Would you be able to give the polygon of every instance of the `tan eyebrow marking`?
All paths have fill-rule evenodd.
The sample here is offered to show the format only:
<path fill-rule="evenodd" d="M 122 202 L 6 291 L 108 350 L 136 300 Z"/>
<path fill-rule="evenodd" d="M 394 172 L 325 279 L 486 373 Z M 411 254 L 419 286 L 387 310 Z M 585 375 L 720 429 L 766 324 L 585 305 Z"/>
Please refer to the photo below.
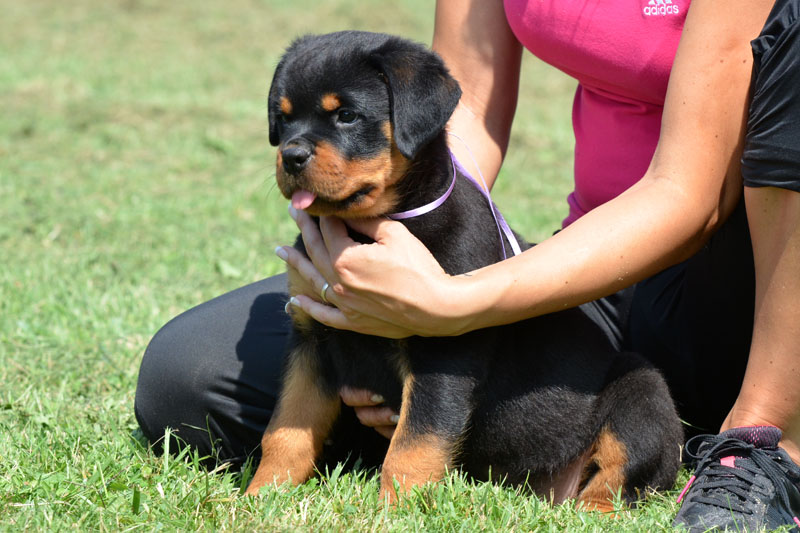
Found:
<path fill-rule="evenodd" d="M 341 101 L 337 95 L 332 93 L 329 93 L 322 96 L 321 105 L 324 110 L 330 112 L 335 110 L 341 107 Z"/>
<path fill-rule="evenodd" d="M 283 96 L 280 99 L 280 109 L 283 114 L 288 115 L 292 113 L 293 107 L 291 101 L 287 97 Z"/>

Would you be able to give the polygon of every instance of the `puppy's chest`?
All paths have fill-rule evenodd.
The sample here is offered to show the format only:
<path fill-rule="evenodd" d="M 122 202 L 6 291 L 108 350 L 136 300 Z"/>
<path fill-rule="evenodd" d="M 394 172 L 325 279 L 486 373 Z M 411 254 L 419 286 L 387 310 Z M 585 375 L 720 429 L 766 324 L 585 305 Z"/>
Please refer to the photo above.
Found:
<path fill-rule="evenodd" d="M 363 335 L 342 331 L 332 331 L 328 329 L 325 336 L 325 341 L 319 344 L 318 354 L 322 361 L 329 379 L 337 389 L 346 386 L 370 390 L 384 397 L 388 405 L 396 409 L 400 408 L 403 381 L 409 373 L 411 368 L 407 342 Z"/>
<path fill-rule="evenodd" d="M 416 337 L 400 340 L 393 340 L 325 328 L 326 332 L 317 346 L 324 373 L 332 387 L 337 390 L 344 386 L 369 390 L 384 397 L 387 405 L 399 411 L 402 395 L 403 385 L 407 378 L 417 379 L 420 375 L 426 375 L 429 382 L 432 375 L 435 383 L 444 383 L 454 376 L 470 375 L 476 388 L 487 378 L 494 351 L 492 346 L 497 340 L 494 329 L 471 333 L 461 337 L 422 338 Z"/>

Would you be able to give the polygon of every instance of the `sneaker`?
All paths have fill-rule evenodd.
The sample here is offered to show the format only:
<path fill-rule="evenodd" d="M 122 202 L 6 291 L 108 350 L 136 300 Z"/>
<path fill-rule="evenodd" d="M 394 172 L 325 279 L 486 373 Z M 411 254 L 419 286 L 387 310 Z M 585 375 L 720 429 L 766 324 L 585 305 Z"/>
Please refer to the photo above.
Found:
<path fill-rule="evenodd" d="M 685 448 L 688 455 L 697 461 L 696 471 L 680 494 L 678 502 L 684 501 L 673 524 L 684 528 L 691 533 L 711 530 L 750 531 L 772 530 L 785 525 L 794 526 L 789 531 L 800 531 L 800 469 L 778 445 L 782 434 L 778 428 L 770 426 L 732 428 L 718 435 L 699 435 L 689 440 Z"/>

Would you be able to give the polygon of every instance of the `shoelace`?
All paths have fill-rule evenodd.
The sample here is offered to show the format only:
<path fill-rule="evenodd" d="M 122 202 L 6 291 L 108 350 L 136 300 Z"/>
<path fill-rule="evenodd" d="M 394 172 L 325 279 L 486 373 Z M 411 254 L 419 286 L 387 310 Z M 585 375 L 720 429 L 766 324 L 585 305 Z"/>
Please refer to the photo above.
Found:
<path fill-rule="evenodd" d="M 694 459 L 699 460 L 695 473 L 689 481 L 679 497 L 679 502 L 692 484 L 697 493 L 692 497 L 693 501 L 715 506 L 745 514 L 752 514 L 753 510 L 745 508 L 742 504 L 754 488 L 762 494 L 767 495 L 770 487 L 758 482 L 757 475 L 761 474 L 769 480 L 784 505 L 783 509 L 788 510 L 791 506 L 786 488 L 782 482 L 783 472 L 776 462 L 782 458 L 768 449 L 759 448 L 738 439 L 730 438 L 719 439 L 715 444 L 716 436 L 706 435 L 698 435 L 686 443 L 686 453 Z M 735 456 L 740 459 L 733 468 L 720 463 L 720 457 Z M 698 450 L 694 453 L 691 448 L 696 441 Z M 797 518 L 787 514 L 788 519 L 796 522 Z M 704 474 L 705 480 L 694 482 Z"/>

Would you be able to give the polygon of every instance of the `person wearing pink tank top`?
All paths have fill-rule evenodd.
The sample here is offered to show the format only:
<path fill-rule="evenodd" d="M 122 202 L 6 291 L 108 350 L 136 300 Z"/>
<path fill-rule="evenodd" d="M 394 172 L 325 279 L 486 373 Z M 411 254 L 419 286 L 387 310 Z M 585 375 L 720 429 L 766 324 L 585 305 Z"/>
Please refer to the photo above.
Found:
<path fill-rule="evenodd" d="M 326 306 L 300 293 L 290 301 L 319 321 L 338 328 L 397 338 L 413 335 L 454 335 L 583 304 L 618 347 L 639 351 L 664 373 L 690 435 L 703 432 L 688 443 L 687 454 L 697 459 L 697 472 L 681 496 L 683 505 L 675 522 L 695 532 L 712 526 L 754 528 L 800 523 L 800 353 L 800 156 L 798 122 L 800 115 L 800 50 L 798 0 L 749 0 L 732 5 L 698 0 L 636 0 L 609 3 L 596 0 L 438 0 L 433 44 L 462 86 L 463 97 L 448 126 L 469 148 L 454 142 L 452 150 L 463 164 L 473 154 L 491 186 L 506 152 L 516 103 L 522 47 L 579 80 L 573 106 L 575 190 L 568 196 L 569 213 L 560 232 L 525 253 L 463 276 L 448 277 L 418 242 L 396 222 L 381 220 L 347 222 L 353 229 L 374 239 L 379 245 L 356 246 L 337 219 L 322 219 L 321 234 L 302 211 L 292 213 L 311 248 L 314 265 L 285 247 L 278 252 L 315 290 L 327 283 L 341 288 Z M 389 427 L 391 414 L 371 406 L 366 391 L 345 392 L 344 402 L 359 407 L 359 418 L 367 425 Z"/>
<path fill-rule="evenodd" d="M 558 68 L 578 80 L 573 109 L 573 123 L 575 138 L 575 189 L 568 197 L 569 213 L 563 224 L 568 225 L 592 209 L 617 196 L 641 178 L 647 170 L 658 140 L 669 75 L 690 0 L 675 0 L 661 9 L 645 4 L 643 8 L 637 3 L 605 3 L 505 0 L 505 9 L 509 24 L 519 42 L 542 60 Z"/>

